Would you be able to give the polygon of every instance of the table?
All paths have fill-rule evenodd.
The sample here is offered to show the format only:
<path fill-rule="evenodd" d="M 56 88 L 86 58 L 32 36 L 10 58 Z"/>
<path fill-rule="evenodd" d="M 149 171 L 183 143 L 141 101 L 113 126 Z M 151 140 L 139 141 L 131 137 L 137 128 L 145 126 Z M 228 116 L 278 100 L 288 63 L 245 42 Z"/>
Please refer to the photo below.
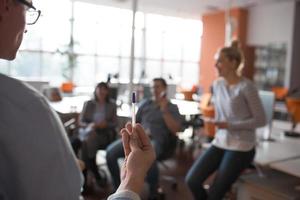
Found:
<path fill-rule="evenodd" d="M 266 166 L 272 169 L 274 169 L 296 177 L 300 178 L 300 139 L 296 138 L 288 137 L 284 135 L 284 130 L 288 130 L 291 125 L 289 122 L 285 122 L 281 121 L 273 120 L 272 129 L 272 136 L 275 140 L 275 142 L 259 142 L 256 148 L 256 152 L 255 163 L 256 163 L 262 166 Z M 299 126 L 298 129 L 299 132 Z"/>
<path fill-rule="evenodd" d="M 293 199 L 299 199 L 300 197 L 299 187 L 300 181 L 300 139 L 296 138 L 286 137 L 282 131 L 289 129 L 290 123 L 281 121 L 273 120 L 271 132 L 272 132 L 272 136 L 275 140 L 274 142 L 270 141 L 260 141 L 258 138 L 258 144 L 256 147 L 256 152 L 255 163 L 263 167 L 263 177 L 259 176 L 255 173 L 246 174 L 240 177 L 237 192 L 237 199 L 270 199 L 274 200 Z M 258 136 L 262 133 L 257 132 Z M 259 129 L 259 131 L 263 131 L 263 129 Z"/>
<path fill-rule="evenodd" d="M 199 102 L 195 101 L 191 101 L 175 99 L 170 99 L 171 103 L 176 104 L 178 107 L 180 114 L 183 115 L 187 116 L 187 115 L 191 116 L 192 115 L 200 115 L 201 113 L 201 111 L 199 107 Z"/>
<path fill-rule="evenodd" d="M 92 98 L 90 96 L 84 95 L 80 95 L 82 96 L 63 97 L 62 101 L 56 102 L 49 102 L 51 107 L 58 112 L 65 114 L 68 113 L 73 113 L 75 112 L 80 113 L 82 110 L 85 101 L 89 100 Z M 182 100 L 175 99 L 171 99 L 170 101 L 178 106 L 180 114 L 186 116 L 197 115 L 201 114 L 201 112 L 199 108 L 199 102 Z M 131 116 L 131 105 L 123 103 L 117 110 L 117 115 L 121 117 L 126 117 L 130 118 Z"/>
<path fill-rule="evenodd" d="M 255 162 L 260 165 L 264 166 L 268 166 L 273 163 L 283 161 L 300 157 L 300 140 L 299 138 L 295 138 L 287 137 L 284 135 L 283 130 L 287 128 L 289 124 L 283 123 L 285 124 L 279 124 L 283 122 L 279 122 L 275 120 L 273 120 L 272 130 L 272 137 L 276 140 L 273 142 L 268 141 L 264 142 L 265 141 L 259 141 L 257 146 L 256 147 L 256 153 Z"/>
<path fill-rule="evenodd" d="M 178 107 L 180 114 L 185 116 L 189 115 L 189 116 L 193 115 L 197 115 L 201 114 L 201 112 L 199 108 L 199 104 L 198 102 L 182 100 L 174 99 L 170 99 L 171 103 L 176 104 Z M 117 111 L 117 115 L 121 117 L 126 117 L 131 118 L 131 105 L 129 104 L 123 103 L 118 109 Z"/>
<path fill-rule="evenodd" d="M 271 162 L 270 167 L 279 171 L 285 172 L 286 173 L 297 177 L 300 178 L 300 157 L 293 159 L 284 161 L 272 163 Z"/>
<path fill-rule="evenodd" d="M 179 110 L 179 112 L 180 114 L 185 116 L 200 115 L 201 113 L 201 111 L 199 107 L 199 102 L 194 101 L 190 101 L 175 99 L 170 99 L 170 102 L 177 105 Z M 118 110 L 118 116 L 127 117 L 131 117 L 131 105 L 125 103 L 124 102 Z"/>
<path fill-rule="evenodd" d="M 76 113 L 80 113 L 81 112 L 85 101 L 86 101 L 92 98 L 89 96 L 83 95 L 85 96 L 62 97 L 64 98 L 60 101 L 56 102 L 49 102 L 50 106 L 56 111 L 64 114 L 78 112 Z"/>

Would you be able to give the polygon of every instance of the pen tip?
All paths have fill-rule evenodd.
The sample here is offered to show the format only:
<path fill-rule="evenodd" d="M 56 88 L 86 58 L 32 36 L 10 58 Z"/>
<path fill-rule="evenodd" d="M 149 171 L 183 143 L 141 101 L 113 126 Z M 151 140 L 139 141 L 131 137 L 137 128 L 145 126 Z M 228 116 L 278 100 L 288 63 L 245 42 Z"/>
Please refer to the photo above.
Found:
<path fill-rule="evenodd" d="M 132 103 L 136 103 L 136 95 L 134 91 L 132 94 Z"/>

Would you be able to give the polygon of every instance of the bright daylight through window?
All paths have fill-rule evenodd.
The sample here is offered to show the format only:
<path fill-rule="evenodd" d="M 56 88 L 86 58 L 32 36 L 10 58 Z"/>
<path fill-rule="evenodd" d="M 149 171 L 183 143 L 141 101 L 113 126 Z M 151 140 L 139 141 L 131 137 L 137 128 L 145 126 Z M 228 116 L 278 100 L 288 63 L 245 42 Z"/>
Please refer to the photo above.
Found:
<path fill-rule="evenodd" d="M 38 22 L 32 26 L 28 26 L 20 52 L 24 56 L 18 56 L 14 62 L 0 61 L 0 72 L 15 77 L 29 79 L 41 79 L 49 81 L 54 85 L 58 85 L 63 81 L 72 78 L 77 85 L 84 86 L 91 86 L 100 81 L 106 80 L 109 75 L 119 75 L 117 81 L 124 82 L 129 82 L 130 49 L 132 14 L 130 10 L 97 5 L 75 1 L 73 8 L 73 21 L 72 16 L 72 3 L 68 0 L 60 0 L 57 7 L 58 0 L 35 1 L 37 7 L 43 11 Z M 186 83 L 191 85 L 198 83 L 200 51 L 202 31 L 202 21 L 198 20 L 166 16 L 155 14 L 138 12 L 136 16 L 135 45 L 135 69 L 134 80 L 147 82 L 154 77 L 161 76 L 176 84 Z M 73 72 L 70 76 L 70 62 L 74 63 Z M 71 22 L 73 22 L 73 32 L 71 35 Z M 69 40 L 73 34 L 73 41 Z"/>

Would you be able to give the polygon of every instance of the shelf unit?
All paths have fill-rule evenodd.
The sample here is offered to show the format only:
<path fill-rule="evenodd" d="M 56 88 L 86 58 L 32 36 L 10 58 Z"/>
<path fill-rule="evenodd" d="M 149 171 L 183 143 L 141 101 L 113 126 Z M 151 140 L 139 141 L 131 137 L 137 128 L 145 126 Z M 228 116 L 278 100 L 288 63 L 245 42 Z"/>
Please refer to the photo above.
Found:
<path fill-rule="evenodd" d="M 286 45 L 282 44 L 283 45 L 275 45 L 261 46 L 255 47 L 255 60 L 254 64 L 255 70 L 254 80 L 256 84 L 259 89 L 268 90 L 275 86 L 284 86 L 285 71 L 286 59 Z"/>

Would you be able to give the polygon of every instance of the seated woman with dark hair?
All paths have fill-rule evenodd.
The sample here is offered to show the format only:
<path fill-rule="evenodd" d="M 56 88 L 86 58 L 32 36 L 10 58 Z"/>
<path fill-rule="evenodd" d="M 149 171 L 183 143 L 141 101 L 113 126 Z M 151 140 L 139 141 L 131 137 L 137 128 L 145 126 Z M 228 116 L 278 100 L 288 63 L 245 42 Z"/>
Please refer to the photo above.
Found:
<path fill-rule="evenodd" d="M 116 107 L 115 102 L 110 99 L 109 94 L 109 88 L 107 84 L 101 81 L 96 87 L 94 93 L 94 99 L 87 101 L 84 105 L 83 110 L 80 115 L 80 124 L 79 137 L 82 141 L 82 158 L 86 165 L 87 169 L 92 171 L 95 177 L 98 184 L 102 185 L 102 180 L 97 168 L 96 161 L 96 154 L 99 149 L 105 149 L 114 139 L 115 135 L 115 128 L 117 124 Z"/>

